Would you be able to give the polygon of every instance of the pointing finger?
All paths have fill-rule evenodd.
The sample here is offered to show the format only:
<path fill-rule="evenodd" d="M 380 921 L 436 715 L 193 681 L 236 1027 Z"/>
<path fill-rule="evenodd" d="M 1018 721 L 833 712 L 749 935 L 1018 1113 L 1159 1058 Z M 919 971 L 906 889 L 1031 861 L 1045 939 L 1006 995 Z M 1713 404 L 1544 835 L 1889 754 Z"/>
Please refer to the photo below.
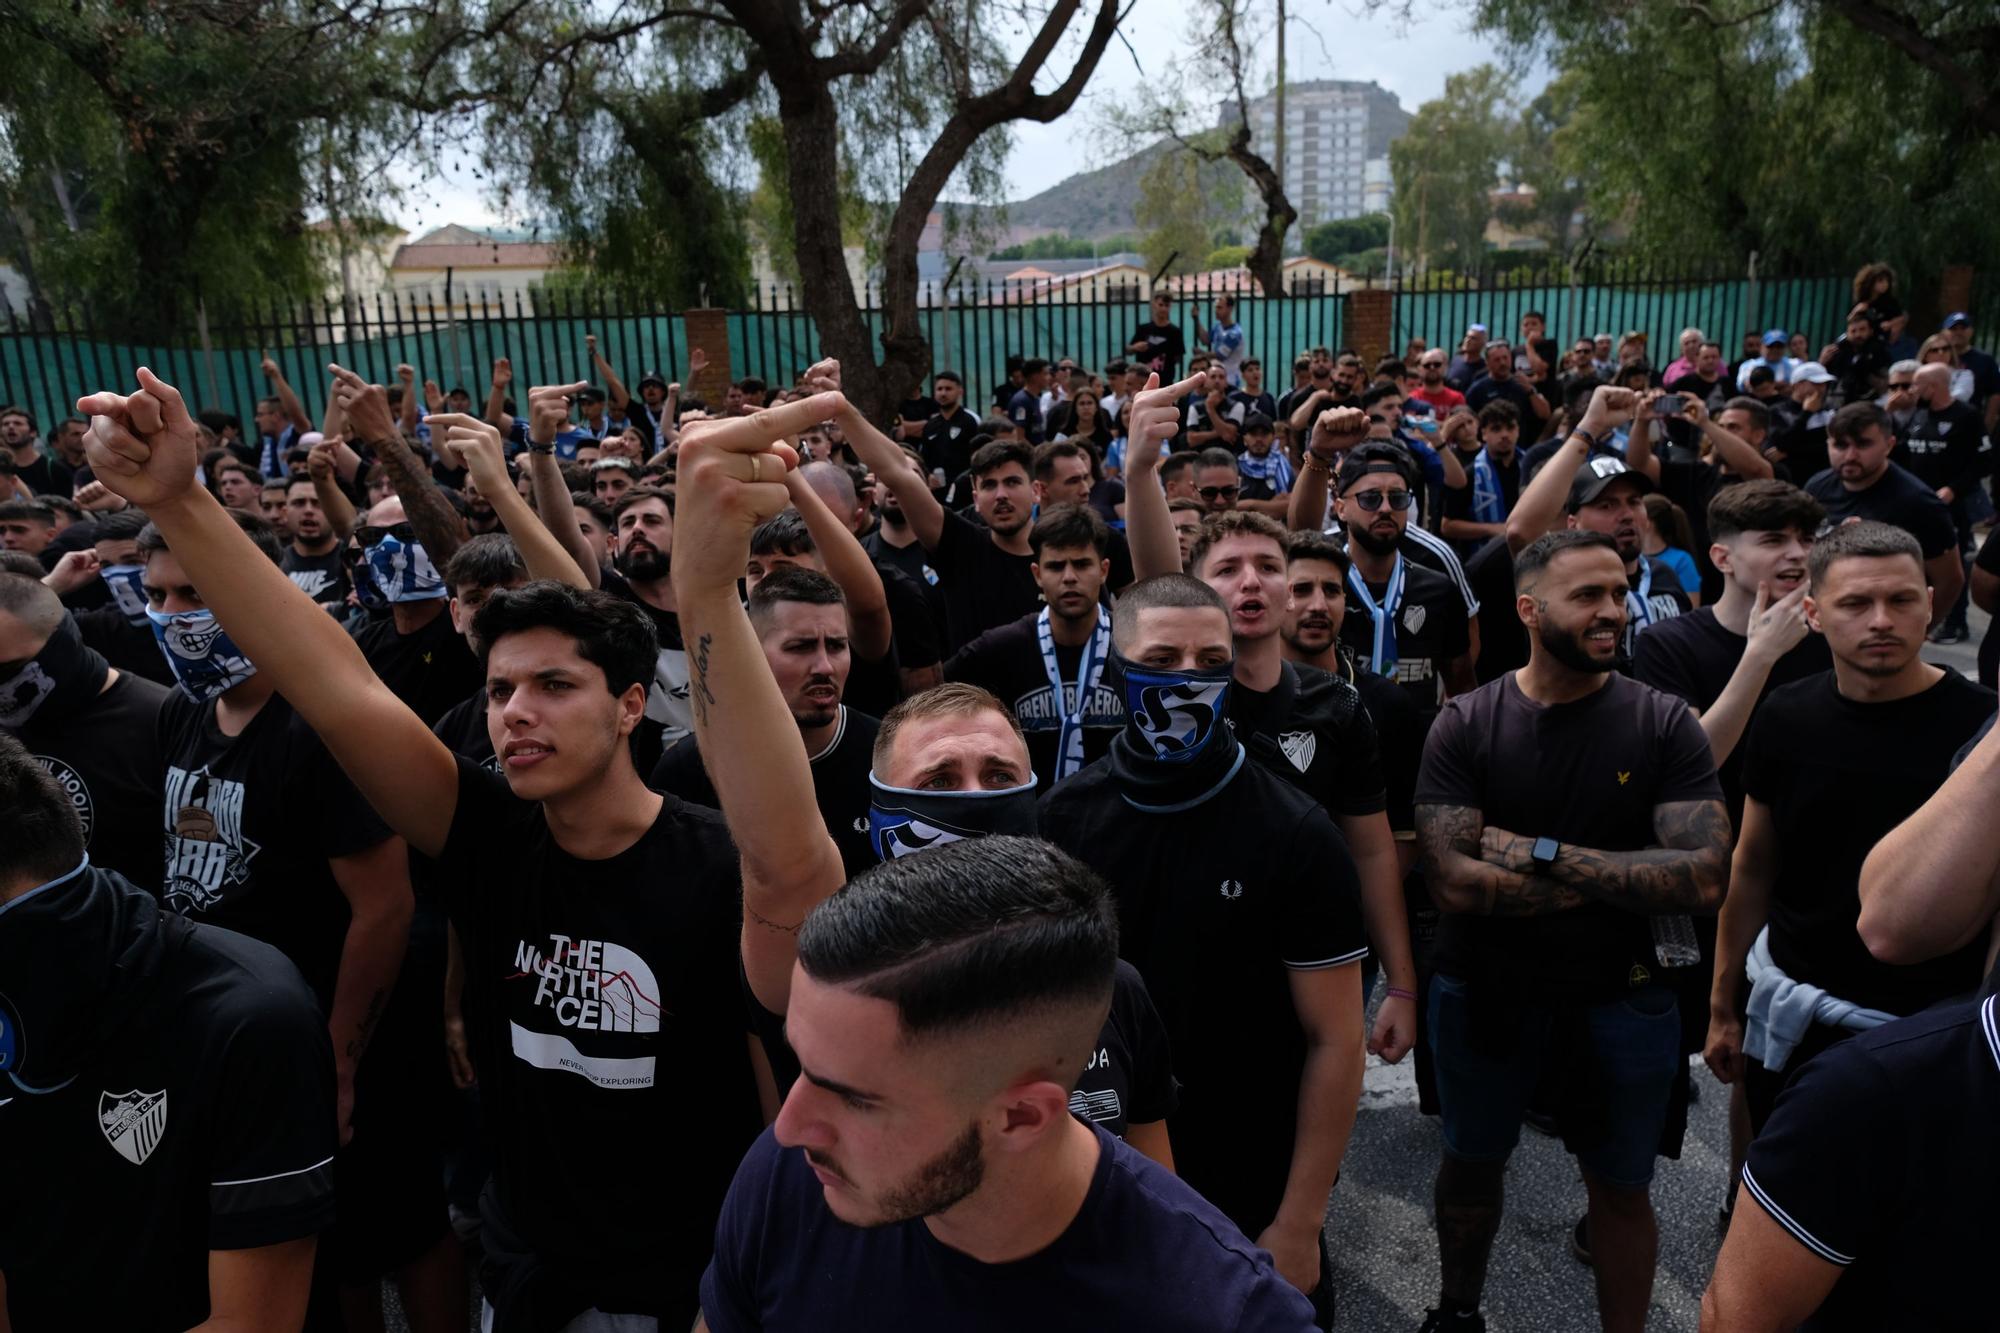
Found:
<path fill-rule="evenodd" d="M 101 391 L 80 397 L 76 402 L 76 411 L 88 417 L 104 416 L 122 417 L 127 414 L 127 397 L 113 392 Z"/>

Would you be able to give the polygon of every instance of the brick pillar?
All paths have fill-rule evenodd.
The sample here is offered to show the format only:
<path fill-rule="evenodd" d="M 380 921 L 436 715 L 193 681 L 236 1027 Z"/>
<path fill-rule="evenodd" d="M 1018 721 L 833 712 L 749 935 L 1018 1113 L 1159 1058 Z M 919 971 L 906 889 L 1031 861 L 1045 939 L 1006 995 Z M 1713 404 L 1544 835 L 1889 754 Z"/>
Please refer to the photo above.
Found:
<path fill-rule="evenodd" d="M 1388 289 L 1364 288 L 1348 292 L 1344 341 L 1361 356 L 1364 366 L 1371 367 L 1381 358 L 1392 353 L 1393 313 L 1394 293 Z"/>
<path fill-rule="evenodd" d="M 719 409 L 728 387 L 736 378 L 732 371 L 728 334 L 728 311 L 705 308 L 685 311 L 683 315 L 684 346 L 690 350 L 699 346 L 706 355 L 707 365 L 691 384 L 683 386 L 683 396 L 697 396 L 712 409 Z"/>

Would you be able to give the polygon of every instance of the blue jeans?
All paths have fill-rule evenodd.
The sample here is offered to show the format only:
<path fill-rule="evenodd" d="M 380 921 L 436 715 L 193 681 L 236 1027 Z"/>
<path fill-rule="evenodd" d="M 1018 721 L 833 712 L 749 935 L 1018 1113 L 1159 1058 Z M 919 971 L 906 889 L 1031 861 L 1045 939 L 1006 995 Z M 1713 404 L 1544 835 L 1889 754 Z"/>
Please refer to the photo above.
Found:
<path fill-rule="evenodd" d="M 1648 1185 L 1680 1060 L 1680 1019 L 1673 991 L 1651 982 L 1611 1001 L 1593 1004 L 1520 1003 L 1507 994 L 1438 973 L 1430 986 L 1429 1018 L 1446 1152 L 1468 1162 L 1505 1162 L 1518 1141 L 1523 1115 L 1549 1058 L 1564 1062 L 1559 1114 L 1566 1142 L 1591 1176 L 1613 1187 L 1642 1188 Z"/>

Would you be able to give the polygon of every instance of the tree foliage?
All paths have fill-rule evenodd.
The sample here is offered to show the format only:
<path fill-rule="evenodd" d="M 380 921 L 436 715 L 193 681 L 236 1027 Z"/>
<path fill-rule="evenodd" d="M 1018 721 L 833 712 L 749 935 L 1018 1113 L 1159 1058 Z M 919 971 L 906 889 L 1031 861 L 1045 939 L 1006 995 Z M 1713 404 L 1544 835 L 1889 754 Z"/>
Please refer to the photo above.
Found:
<path fill-rule="evenodd" d="M 1134 219 L 1146 230 L 1139 243 L 1150 269 L 1178 274 L 1200 271 L 1208 252 L 1220 242 L 1217 233 L 1241 212 L 1241 177 L 1225 176 L 1219 188 L 1203 190 L 1202 160 L 1190 151 L 1172 151 L 1159 156 L 1142 175 Z"/>
<path fill-rule="evenodd" d="M 1307 230 L 1304 239 L 1306 253 L 1324 262 L 1346 265 L 1352 257 L 1385 247 L 1389 237 L 1389 215 L 1373 214 L 1354 218 L 1329 220 Z"/>
<path fill-rule="evenodd" d="M 991 252 L 989 258 L 996 261 L 1017 261 L 1047 259 L 1061 260 L 1091 258 L 1124 250 L 1139 250 L 1141 243 L 1138 237 L 1123 234 L 1096 240 L 1085 237 L 1075 237 L 1063 232 L 1054 232 Z"/>
<path fill-rule="evenodd" d="M 1485 249 L 1485 230 L 1492 213 L 1490 197 L 1510 137 L 1507 75 L 1491 64 L 1447 76 L 1443 97 L 1421 104 L 1404 134 L 1389 146 L 1398 247 L 1430 265 L 1462 269 L 1476 267 Z"/>

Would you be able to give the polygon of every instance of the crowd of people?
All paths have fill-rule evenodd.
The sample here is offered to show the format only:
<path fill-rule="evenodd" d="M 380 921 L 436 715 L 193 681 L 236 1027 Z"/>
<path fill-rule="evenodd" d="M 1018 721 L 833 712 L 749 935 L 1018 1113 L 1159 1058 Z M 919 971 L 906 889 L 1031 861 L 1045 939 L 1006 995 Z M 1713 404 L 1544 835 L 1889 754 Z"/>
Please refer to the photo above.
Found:
<path fill-rule="evenodd" d="M 1437 1333 L 1475 1333 L 1521 1127 L 1558 1135 L 1582 1173 L 1571 1249 L 1592 1270 L 1604 1329 L 1645 1326 L 1660 1238 L 1649 1189 L 1706 1081 L 1728 1086 L 1732 1144 L 1704 1330 L 1984 1328 L 1980 1217 L 2000 1178 L 1994 915 L 2000 910 L 2000 759 L 1989 635 L 1975 683 L 1922 657 L 2000 601 L 2000 545 L 1985 543 L 2000 374 L 1963 313 L 1914 346 L 1892 272 L 1870 265 L 1834 341 L 1774 328 L 1728 351 L 1692 328 L 1658 370 L 1642 333 L 1557 346 L 1530 312 L 1512 342 L 1475 323 L 1456 348 L 1302 349 L 1272 381 L 1223 297 L 1189 340 L 1166 294 L 1110 366 L 1023 354 L 980 414 L 949 370 L 880 421 L 846 399 L 832 360 L 704 402 L 657 372 L 626 385 L 589 340 L 590 379 L 524 389 L 499 359 L 482 404 L 403 365 L 387 387 L 335 364 L 317 424 L 275 363 L 249 429 L 139 368 L 50 427 L 0 407 L 0 1145 L 14 1185 L 0 1228 L 0 1329 L 382 1329 L 385 1282 L 416 1333 L 466 1329 L 470 1262 L 487 1330 L 1332 1329 L 1337 1293 L 1327 1234 L 1369 1057 L 1414 1063 L 1422 1111 L 1437 1118 Z"/>

